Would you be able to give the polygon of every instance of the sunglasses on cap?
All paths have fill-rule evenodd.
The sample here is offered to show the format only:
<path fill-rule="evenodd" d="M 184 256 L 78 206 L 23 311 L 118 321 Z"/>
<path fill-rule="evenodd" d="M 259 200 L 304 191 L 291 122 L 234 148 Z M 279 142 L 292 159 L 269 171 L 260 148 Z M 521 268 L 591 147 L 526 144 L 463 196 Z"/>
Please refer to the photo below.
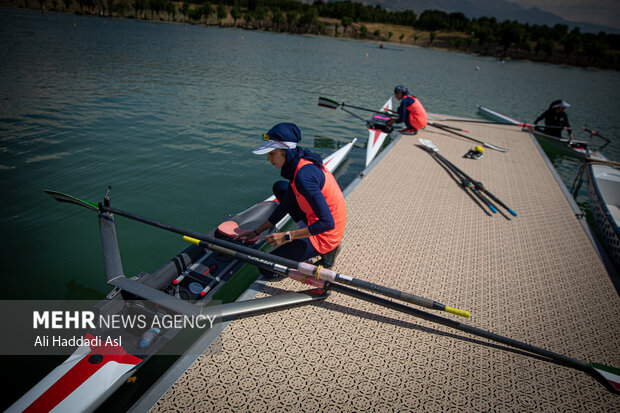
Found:
<path fill-rule="evenodd" d="M 263 134 L 262 139 L 264 141 L 270 141 L 277 142 L 287 147 L 287 148 L 291 148 L 291 145 L 289 145 L 285 142 L 277 140 L 271 139 L 268 134 Z"/>

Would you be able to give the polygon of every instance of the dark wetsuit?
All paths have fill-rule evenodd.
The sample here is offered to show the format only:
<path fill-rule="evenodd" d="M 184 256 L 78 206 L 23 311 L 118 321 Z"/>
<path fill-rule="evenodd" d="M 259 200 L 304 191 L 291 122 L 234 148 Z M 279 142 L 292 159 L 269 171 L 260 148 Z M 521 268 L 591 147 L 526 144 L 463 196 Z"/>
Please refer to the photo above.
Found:
<path fill-rule="evenodd" d="M 563 111 L 557 113 L 555 108 L 550 108 L 538 117 L 534 122 L 534 124 L 544 119 L 545 127 L 541 128 L 543 133 L 553 136 L 557 137 L 561 137 L 562 131 L 564 127 L 570 127 L 566 113 Z"/>

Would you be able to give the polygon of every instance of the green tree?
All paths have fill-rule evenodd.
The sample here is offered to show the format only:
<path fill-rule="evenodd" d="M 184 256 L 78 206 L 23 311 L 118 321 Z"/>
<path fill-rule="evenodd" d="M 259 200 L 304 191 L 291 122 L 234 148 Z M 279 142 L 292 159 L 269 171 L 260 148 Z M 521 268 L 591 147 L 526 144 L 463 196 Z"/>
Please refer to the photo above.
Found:
<path fill-rule="evenodd" d="M 111 16 L 114 9 L 114 0 L 106 0 L 107 6 L 108 15 Z"/>
<path fill-rule="evenodd" d="M 169 18 L 169 21 L 176 21 L 176 16 L 177 10 L 175 4 L 171 1 L 167 1 L 165 4 L 165 9 L 168 14 Z"/>
<path fill-rule="evenodd" d="M 388 34 L 388 40 L 390 40 L 393 36 L 394 33 L 391 31 L 389 31 Z"/>
<path fill-rule="evenodd" d="M 286 20 L 289 32 L 293 32 L 293 28 L 298 24 L 299 20 L 299 15 L 297 11 L 295 10 L 289 10 L 286 14 Z"/>
<path fill-rule="evenodd" d="M 259 28 L 263 28 L 263 23 L 267 16 L 268 12 L 267 8 L 263 6 L 259 6 L 254 9 L 254 15 L 257 20 L 258 20 L 259 24 Z"/>
<path fill-rule="evenodd" d="M 203 16 L 203 11 L 204 9 L 200 7 L 195 7 L 197 8 L 193 8 L 189 9 L 189 20 L 195 22 L 200 22 Z"/>
<path fill-rule="evenodd" d="M 219 3 L 217 7 L 217 15 L 218 23 L 221 27 L 222 21 L 222 19 L 226 18 L 228 14 L 225 8 L 223 3 Z"/>
<path fill-rule="evenodd" d="M 114 7 L 114 13 L 119 16 L 124 17 L 126 12 L 127 11 L 129 7 L 127 3 L 123 0 L 120 0 L 122 1 L 117 2 Z"/>
<path fill-rule="evenodd" d="M 337 21 L 334 25 L 334 36 L 337 37 L 338 37 L 338 32 L 340 25 L 339 21 L 338 23 Z"/>
<path fill-rule="evenodd" d="M 184 1 L 181 8 L 181 12 L 185 18 L 185 21 L 188 22 L 189 12 L 189 3 L 188 1 Z"/>
<path fill-rule="evenodd" d="M 319 15 L 317 9 L 314 7 L 309 7 L 302 13 L 299 19 L 299 25 L 303 28 L 303 32 L 306 33 L 308 32 L 310 27 L 318 22 Z"/>
<path fill-rule="evenodd" d="M 243 15 L 243 17 L 245 22 L 245 26 L 246 28 L 249 27 L 250 24 L 253 19 L 252 12 L 248 11 Z"/>
<path fill-rule="evenodd" d="M 567 36 L 568 32 L 568 26 L 564 24 L 556 24 L 551 28 L 550 35 L 551 39 L 557 42 L 561 42 Z"/>
<path fill-rule="evenodd" d="M 363 24 L 361 24 L 360 29 L 360 34 L 361 38 L 365 39 L 367 37 L 368 33 L 368 28 Z"/>
<path fill-rule="evenodd" d="M 240 8 L 236 5 L 232 7 L 230 14 L 234 21 L 234 25 L 236 28 L 236 23 L 238 19 L 242 16 Z"/>
<path fill-rule="evenodd" d="M 435 41 L 437 37 L 437 33 L 434 31 L 432 31 L 429 33 L 430 39 L 429 47 L 432 47 L 434 41 Z"/>
<path fill-rule="evenodd" d="M 140 13 L 146 9 L 146 0 L 134 0 L 133 5 L 136 15 L 137 18 L 140 18 Z M 84 0 L 78 0 L 78 2 L 81 1 L 86 1 Z"/>
<path fill-rule="evenodd" d="M 555 44 L 554 40 L 544 37 L 539 39 L 536 45 L 535 52 L 536 55 L 538 55 L 540 51 L 546 53 L 548 57 L 552 56 L 555 50 Z"/>
<path fill-rule="evenodd" d="M 272 23 L 275 28 L 275 30 L 279 32 L 282 24 L 285 20 L 284 15 L 280 9 L 276 7 L 271 11 L 272 16 L 271 19 Z"/>
<path fill-rule="evenodd" d="M 406 34 L 402 33 L 401 34 L 399 37 L 399 40 L 402 44 L 403 38 L 404 40 L 405 35 Z"/>
<path fill-rule="evenodd" d="M 569 35 L 568 34 L 565 38 L 561 43 L 564 49 L 564 53 L 567 57 L 577 51 L 581 49 L 582 45 L 582 39 L 580 33 L 572 31 Z"/>
<path fill-rule="evenodd" d="M 341 20 L 341 23 L 343 27 L 343 36 L 347 35 L 346 34 L 347 28 L 352 25 L 353 21 L 353 19 L 352 18 L 348 16 L 344 16 Z"/>
<path fill-rule="evenodd" d="M 70 9 L 70 8 L 72 5 L 73 4 L 73 0 L 63 0 L 64 5 L 66 10 Z"/>
<path fill-rule="evenodd" d="M 501 26 L 499 33 L 499 37 L 500 43 L 504 49 L 504 55 L 512 44 L 520 44 L 525 34 L 524 27 L 515 21 L 513 22 L 504 22 Z"/>
<path fill-rule="evenodd" d="M 378 29 L 373 32 L 373 36 L 377 38 L 381 36 L 381 31 Z"/>
<path fill-rule="evenodd" d="M 211 3 L 209 1 L 205 1 L 200 9 L 201 16 L 200 18 L 204 17 L 205 21 L 205 24 L 208 24 L 208 20 L 210 16 L 214 14 L 214 10 Z"/>

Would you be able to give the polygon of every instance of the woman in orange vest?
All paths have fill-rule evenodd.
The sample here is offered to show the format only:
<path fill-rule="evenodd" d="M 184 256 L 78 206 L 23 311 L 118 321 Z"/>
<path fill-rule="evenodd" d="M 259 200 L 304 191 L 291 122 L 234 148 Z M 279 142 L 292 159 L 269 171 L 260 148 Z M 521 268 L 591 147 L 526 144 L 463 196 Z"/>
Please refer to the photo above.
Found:
<path fill-rule="evenodd" d="M 288 213 L 301 227 L 293 231 L 272 233 L 264 237 L 266 241 L 277 248 L 272 251 L 273 254 L 302 262 L 320 255 L 322 259 L 322 265 L 328 268 L 332 266 L 339 249 L 346 225 L 346 206 L 342 192 L 333 176 L 323 165 L 320 155 L 297 146 L 301 139 L 301 133 L 297 126 L 291 123 L 280 123 L 271 128 L 263 137 L 262 145 L 252 152 L 256 154 L 267 154 L 268 161 L 276 168 L 281 170 L 280 174 L 287 180 L 274 183 L 274 193 L 280 203 L 269 218 L 257 228 L 243 233 L 238 239 L 252 238 L 266 230 L 271 228 Z M 267 277 L 273 277 L 273 273 L 260 271 Z"/>
<path fill-rule="evenodd" d="M 406 127 L 399 131 L 404 134 L 416 134 L 418 130 L 423 128 L 428 124 L 427 114 L 419 99 L 411 95 L 411 92 L 404 86 L 400 85 L 395 87 L 394 94 L 397 99 L 401 101 L 398 111 L 399 116 L 398 119 L 391 119 L 387 122 L 390 127 L 395 123 L 405 123 Z"/>

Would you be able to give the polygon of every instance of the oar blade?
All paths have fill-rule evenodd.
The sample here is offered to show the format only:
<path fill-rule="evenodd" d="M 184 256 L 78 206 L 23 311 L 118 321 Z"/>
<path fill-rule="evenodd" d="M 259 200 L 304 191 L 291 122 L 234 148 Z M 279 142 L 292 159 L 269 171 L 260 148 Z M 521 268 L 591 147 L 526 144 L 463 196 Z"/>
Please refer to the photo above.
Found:
<path fill-rule="evenodd" d="M 318 106 L 320 106 L 332 109 L 338 109 L 341 105 L 341 104 L 333 100 L 327 98 L 321 97 L 319 97 L 318 104 Z"/>
<path fill-rule="evenodd" d="M 508 149 L 499 147 L 495 145 L 484 142 L 483 145 L 484 146 L 489 148 L 492 149 L 502 152 L 508 152 Z"/>
<path fill-rule="evenodd" d="M 438 152 L 439 150 L 434 144 L 431 140 L 419 138 L 418 140 L 422 145 L 431 150 L 434 152 Z"/>
<path fill-rule="evenodd" d="M 44 192 L 53 197 L 56 201 L 78 205 L 95 211 L 99 211 L 99 208 L 97 204 L 92 202 L 82 200 L 66 194 L 57 191 L 49 190 L 44 190 Z"/>
<path fill-rule="evenodd" d="M 609 384 L 615 393 L 620 393 L 620 369 L 615 367 L 600 364 L 596 363 L 589 363 L 590 367 Z"/>

